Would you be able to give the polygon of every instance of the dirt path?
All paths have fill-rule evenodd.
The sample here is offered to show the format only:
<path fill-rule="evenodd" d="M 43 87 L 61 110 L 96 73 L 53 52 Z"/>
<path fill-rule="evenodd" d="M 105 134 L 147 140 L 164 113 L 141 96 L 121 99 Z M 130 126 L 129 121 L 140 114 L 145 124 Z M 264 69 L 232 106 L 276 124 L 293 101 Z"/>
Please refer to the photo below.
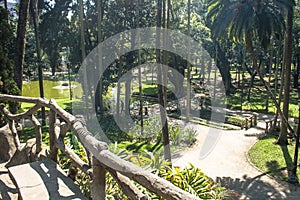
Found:
<path fill-rule="evenodd" d="M 300 199 L 300 189 L 292 185 L 285 183 L 279 183 L 255 168 L 247 161 L 247 153 L 251 146 L 255 144 L 258 139 L 257 137 L 264 132 L 260 129 L 252 128 L 246 131 L 241 130 L 235 131 L 226 131 L 207 127 L 200 125 L 189 125 L 199 132 L 197 139 L 197 143 L 180 157 L 173 159 L 174 165 L 182 167 L 186 166 L 190 163 L 202 169 L 203 172 L 212 178 L 228 188 L 236 191 L 240 194 L 239 199 L 253 199 L 257 200 L 276 199 L 286 199 L 291 200 L 296 199 Z M 211 142 L 216 139 L 208 136 L 212 133 L 218 133 L 220 136 L 218 143 L 207 157 L 200 159 L 200 151 L 204 143 Z"/>

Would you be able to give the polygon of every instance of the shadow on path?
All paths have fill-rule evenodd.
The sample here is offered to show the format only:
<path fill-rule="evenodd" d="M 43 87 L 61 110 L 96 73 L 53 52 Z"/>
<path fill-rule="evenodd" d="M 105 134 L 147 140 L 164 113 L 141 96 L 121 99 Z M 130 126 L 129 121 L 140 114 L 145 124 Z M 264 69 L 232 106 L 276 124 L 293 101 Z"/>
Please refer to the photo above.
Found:
<path fill-rule="evenodd" d="M 8 171 L 3 168 L 0 167 L 0 199 L 7 200 L 11 200 L 12 198 L 12 194 L 17 195 L 18 192 L 16 188 L 11 186 L 7 181 L 8 179 L 10 180 L 8 173 Z M 2 164 L 5 162 L 0 161 L 0 164 Z"/>
<path fill-rule="evenodd" d="M 246 175 L 243 176 L 243 179 L 238 178 L 234 179 L 230 177 L 218 177 L 216 178 L 216 182 L 220 183 L 220 184 L 228 189 L 233 191 L 237 195 L 234 195 L 233 199 L 253 199 L 257 200 L 276 199 L 285 199 L 294 200 L 299 199 L 299 192 L 300 192 L 299 188 L 293 185 L 288 184 L 287 190 L 283 192 L 278 191 L 275 185 L 270 184 L 265 182 L 265 181 L 260 180 L 261 177 L 266 175 L 266 173 L 264 173 L 260 175 L 253 178 L 249 177 Z M 298 194 L 293 193 L 296 191 Z"/>
<path fill-rule="evenodd" d="M 12 188 L 8 186 L 1 180 L 0 181 L 0 197 L 1 197 L 0 199 L 6 200 L 10 200 L 11 198 L 9 194 L 10 193 L 15 194 L 19 193 L 18 192 L 16 188 Z"/>

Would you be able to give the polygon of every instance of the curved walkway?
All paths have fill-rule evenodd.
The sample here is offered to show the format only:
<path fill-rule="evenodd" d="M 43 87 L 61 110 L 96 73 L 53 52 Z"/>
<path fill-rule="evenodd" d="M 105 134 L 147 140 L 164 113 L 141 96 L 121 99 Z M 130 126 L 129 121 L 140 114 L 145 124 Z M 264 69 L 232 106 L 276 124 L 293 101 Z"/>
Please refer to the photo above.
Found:
<path fill-rule="evenodd" d="M 202 169 L 203 172 L 216 181 L 230 189 L 239 193 L 239 199 L 252 199 L 256 200 L 277 199 L 285 199 L 292 200 L 300 199 L 300 188 L 296 188 L 296 187 L 287 183 L 280 183 L 258 170 L 249 163 L 247 159 L 247 153 L 251 146 L 255 144 L 259 137 L 263 134 L 264 130 L 256 128 L 252 128 L 246 131 L 242 130 L 233 131 L 221 130 L 200 125 L 191 125 L 194 129 L 198 131 L 197 141 L 195 145 L 178 157 L 173 159 L 174 165 L 181 167 L 186 166 L 190 163 Z M 218 143 L 207 157 L 200 159 L 200 151 L 204 143 L 216 139 L 209 136 L 208 132 L 219 133 L 220 137 Z M 262 127 L 265 124 L 259 123 Z"/>

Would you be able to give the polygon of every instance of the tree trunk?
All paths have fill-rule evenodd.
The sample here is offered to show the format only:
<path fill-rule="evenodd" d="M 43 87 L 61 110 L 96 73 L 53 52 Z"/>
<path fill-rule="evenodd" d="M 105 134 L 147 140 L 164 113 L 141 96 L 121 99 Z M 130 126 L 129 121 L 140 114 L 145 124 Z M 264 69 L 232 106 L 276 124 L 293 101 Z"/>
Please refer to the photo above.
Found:
<path fill-rule="evenodd" d="M 270 130 L 270 133 L 274 133 L 276 129 L 279 112 L 277 108 L 276 111 L 274 119 L 273 125 Z M 281 105 L 283 93 L 283 84 L 281 84 L 280 87 L 278 100 L 278 104 Z M 281 80 L 284 80 L 284 72 L 282 69 L 281 76 Z"/>
<path fill-rule="evenodd" d="M 157 67 L 158 93 L 158 99 L 160 106 L 160 115 L 162 127 L 163 142 L 164 148 L 164 159 L 167 161 L 171 162 L 171 156 L 169 140 L 168 125 L 167 116 L 165 111 L 164 108 L 165 107 L 164 102 L 163 88 L 162 83 L 163 83 L 161 59 L 161 53 L 160 49 L 157 48 L 160 47 L 160 35 L 161 33 L 159 29 L 161 27 L 162 23 L 161 17 L 162 13 L 162 0 L 158 0 L 157 9 L 157 25 L 156 46 L 157 46 L 156 53 L 156 63 L 159 63 L 159 66 Z"/>
<path fill-rule="evenodd" d="M 252 73 L 251 76 L 251 78 L 248 92 L 247 101 L 250 101 L 251 93 L 251 89 L 254 85 L 254 81 L 256 74 L 257 73 Z"/>
<path fill-rule="evenodd" d="M 220 46 L 220 44 L 216 41 L 215 40 L 216 47 L 216 51 L 217 53 L 216 58 L 217 68 L 218 68 L 222 78 L 222 80 L 224 84 L 226 94 L 229 94 L 232 87 L 230 69 L 230 64 L 227 59 L 225 55 L 225 53 Z"/>
<path fill-rule="evenodd" d="M 100 74 L 103 75 L 102 53 L 102 49 L 99 45 L 101 44 L 102 40 L 102 17 L 103 13 L 102 8 L 102 0 L 98 0 L 97 3 L 97 12 L 98 20 L 97 18 L 98 26 L 98 33 L 97 31 L 98 37 L 98 65 Z M 95 108 L 97 112 L 103 113 L 104 109 L 103 100 L 103 80 L 102 75 L 99 79 L 98 84 L 96 88 L 95 97 Z"/>
<path fill-rule="evenodd" d="M 79 11 L 80 17 L 79 15 L 80 25 L 80 46 L 81 50 L 82 64 L 83 64 L 86 57 L 85 41 L 84 26 L 84 13 L 83 0 L 78 0 L 79 6 Z M 85 114 L 88 120 L 89 116 L 88 111 L 89 107 L 88 102 L 88 90 L 87 73 L 87 67 L 85 66 L 83 66 L 85 70 L 83 72 L 83 81 L 82 85 L 84 96 L 83 100 L 85 101 L 85 106 L 86 106 L 85 110 Z"/>
<path fill-rule="evenodd" d="M 182 87 L 184 82 L 184 68 L 182 67 L 178 58 L 178 55 L 172 54 L 171 53 L 172 59 L 172 66 L 175 70 L 179 72 L 180 73 L 169 73 L 168 76 L 169 79 L 168 80 L 173 84 L 176 91 L 175 92 L 177 98 L 182 98 L 185 94 L 184 88 Z"/>
<path fill-rule="evenodd" d="M 144 124 L 143 113 L 143 99 L 142 82 L 142 78 L 141 63 L 141 55 L 140 48 L 138 48 L 137 52 L 138 54 L 138 76 L 139 94 L 139 101 L 140 105 L 139 107 L 140 121 L 141 131 L 141 135 L 143 135 Z M 137 0 L 137 18 L 136 27 L 139 28 L 140 18 L 140 0 Z M 140 36 L 138 33 L 138 47 L 141 47 L 140 46 Z"/>
<path fill-rule="evenodd" d="M 38 63 L 38 73 L 39 85 L 40 97 L 43 98 L 44 98 L 43 76 L 42 66 L 41 57 L 40 39 L 39 34 L 39 21 L 38 4 L 38 0 L 31 0 L 30 3 L 31 9 L 31 13 L 33 20 L 35 34 L 36 44 L 36 48 Z M 43 107 L 41 108 L 42 126 L 45 126 L 46 124 L 45 108 Z"/>
<path fill-rule="evenodd" d="M 187 68 L 187 89 L 186 106 L 186 121 L 189 122 L 190 120 L 191 101 L 191 65 L 189 61 L 190 61 L 190 46 L 189 44 L 187 45 L 188 51 Z M 188 0 L 188 36 L 190 36 L 190 16 L 191 12 L 190 10 L 191 4 L 191 0 Z"/>
<path fill-rule="evenodd" d="M 128 116 L 130 115 L 130 102 L 131 86 L 131 81 L 129 78 L 127 81 L 126 79 L 125 86 L 125 98 L 124 107 L 125 115 Z M 131 73 L 129 75 L 130 78 L 132 76 L 131 71 L 127 73 Z"/>
<path fill-rule="evenodd" d="M 8 7 L 7 0 L 4 0 L 4 7 L 6 10 L 7 11 L 8 11 Z"/>
<path fill-rule="evenodd" d="M 274 50 L 272 48 L 269 62 L 268 71 L 269 75 L 268 76 L 268 81 L 270 84 L 271 80 L 271 75 L 272 67 L 273 61 L 272 63 Z M 267 113 L 269 110 L 269 96 L 267 96 L 266 101 L 266 107 L 265 109 Z"/>
<path fill-rule="evenodd" d="M 17 85 L 20 90 L 21 94 L 22 92 L 22 78 L 23 74 L 24 56 L 25 52 L 26 36 L 26 28 L 28 19 L 29 7 L 29 0 L 20 0 L 19 10 L 19 14 L 17 32 L 16 45 L 15 49 L 14 62 L 14 78 Z"/>
<path fill-rule="evenodd" d="M 270 86 L 267 84 L 265 80 L 264 80 L 259 68 L 257 61 L 256 54 L 255 55 L 252 39 L 252 33 L 250 32 L 246 37 L 246 47 L 249 48 L 251 55 L 253 63 L 253 66 L 257 73 L 259 77 L 261 82 L 268 93 L 269 96 L 275 105 L 275 106 L 279 113 L 283 122 L 284 123 L 286 124 L 288 129 L 292 132 L 293 132 L 293 130 L 291 126 L 289 124 L 287 119 L 283 113 L 279 105 L 275 96 L 271 90 Z"/>
<path fill-rule="evenodd" d="M 299 86 L 300 70 L 300 55 L 296 55 L 296 62 L 294 66 L 295 66 L 295 69 L 293 75 L 293 80 L 294 78 L 293 83 L 295 89 L 296 87 L 296 90 Z"/>
<path fill-rule="evenodd" d="M 121 109 L 120 111 L 121 103 L 120 105 L 121 101 L 120 95 L 121 93 L 121 88 L 120 81 L 119 82 L 118 80 L 117 87 L 117 92 L 116 107 L 116 113 L 118 117 L 119 117 L 122 111 Z M 123 56 L 121 56 L 119 65 L 118 70 L 118 77 L 119 81 L 121 79 L 123 68 L 123 64 L 124 64 L 123 60 Z"/>
<path fill-rule="evenodd" d="M 289 105 L 290 85 L 291 66 L 292 58 L 292 42 L 293 38 L 292 34 L 293 20 L 293 9 L 287 11 L 286 34 L 285 32 L 284 54 L 284 66 L 285 76 L 283 82 L 284 80 L 284 86 L 283 91 L 284 89 L 283 102 L 283 117 L 288 120 Z M 277 144 L 284 145 L 288 144 L 288 140 L 287 139 L 288 132 L 287 127 L 288 123 L 284 123 L 282 119 L 280 135 L 277 140 Z"/>

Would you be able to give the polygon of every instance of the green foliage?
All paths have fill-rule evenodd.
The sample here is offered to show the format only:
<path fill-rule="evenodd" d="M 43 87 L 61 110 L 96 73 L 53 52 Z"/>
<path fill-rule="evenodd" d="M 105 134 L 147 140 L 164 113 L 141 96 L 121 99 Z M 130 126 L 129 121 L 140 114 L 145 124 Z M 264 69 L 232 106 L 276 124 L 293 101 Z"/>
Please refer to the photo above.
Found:
<path fill-rule="evenodd" d="M 230 197 L 230 193 L 225 189 L 227 188 L 222 187 L 215 183 L 208 177 L 198 168 L 190 164 L 191 165 L 182 169 L 168 166 L 164 166 L 159 169 L 154 171 L 159 176 L 167 180 L 176 186 L 190 193 L 203 199 L 225 199 Z M 151 199 L 163 199 L 153 194 L 149 192 L 149 196 L 151 196 Z"/>
<path fill-rule="evenodd" d="M 129 131 L 127 135 L 131 135 L 131 137 L 136 139 L 138 140 L 142 140 L 146 139 L 147 141 L 151 141 L 155 142 L 156 140 L 160 140 L 161 136 L 161 123 L 159 118 L 157 117 L 152 117 L 154 118 L 150 118 L 144 119 L 143 125 L 144 123 L 143 131 L 141 134 L 141 128 L 138 126 L 136 126 Z M 137 123 L 139 123 L 138 120 Z"/>
<path fill-rule="evenodd" d="M 213 0 L 209 2 L 207 19 L 211 24 L 211 28 L 215 36 L 218 37 L 224 36 L 238 42 L 243 42 L 249 34 L 254 34 L 258 39 L 262 47 L 266 48 L 270 43 L 270 39 L 273 33 L 277 39 L 282 39 L 283 35 L 284 25 L 284 18 L 280 10 L 279 4 L 274 4 L 272 0 L 264 2 L 259 0 L 241 1 L 233 0 L 235 1 L 219 0 Z M 286 2 L 281 2 L 281 6 L 285 8 L 289 7 L 289 1 L 284 1 Z"/>
<path fill-rule="evenodd" d="M 115 146 L 111 146 L 110 150 L 115 153 L 122 158 L 135 164 L 146 169 L 151 170 L 155 174 L 169 181 L 178 187 L 182 189 L 203 199 L 225 199 L 230 196 L 230 192 L 225 189 L 227 188 L 221 187 L 215 183 L 208 177 L 198 168 L 192 165 L 188 167 L 181 169 L 174 167 L 170 167 L 170 163 L 165 162 L 162 155 L 157 154 L 145 150 L 140 152 L 139 154 L 129 151 L 125 149 L 120 150 L 117 144 L 113 145 Z M 140 186 L 139 187 L 143 192 L 148 194 L 152 199 L 161 199 L 160 197 Z M 118 193 L 117 191 L 113 193 Z M 111 181 L 110 179 L 107 180 Z"/>
<path fill-rule="evenodd" d="M 171 125 L 170 127 L 169 125 L 170 140 L 172 145 L 179 146 L 189 146 L 193 144 L 196 141 L 197 131 L 191 128 L 186 128 L 181 126 L 175 125 Z"/>
<path fill-rule="evenodd" d="M 243 117 L 237 116 L 230 116 L 228 114 L 225 118 L 226 122 L 227 123 L 235 125 L 240 127 L 243 126 L 244 122 L 245 124 L 245 119 Z"/>
<path fill-rule="evenodd" d="M 121 130 L 114 120 L 114 116 L 109 113 L 104 113 L 98 117 L 99 124 L 100 124 L 102 129 L 104 133 L 111 142 L 118 142 L 127 141 L 132 139 L 131 136 Z"/>
<path fill-rule="evenodd" d="M 142 141 L 146 144 L 153 143 L 158 144 L 156 143 L 161 143 L 161 123 L 159 118 L 158 117 L 154 117 L 152 118 L 148 118 L 144 120 L 143 134 L 141 131 L 140 127 L 135 127 L 127 133 L 132 137 L 130 138 L 135 138 L 134 142 L 138 141 Z M 177 124 L 169 123 L 168 127 L 169 129 L 170 141 L 172 145 L 179 146 L 188 146 L 192 145 L 195 141 L 195 138 L 197 134 L 195 130 L 190 128 L 186 128 Z M 147 149 L 153 151 L 155 149 L 151 149 Z M 156 146 L 158 145 L 153 145 Z"/>
<path fill-rule="evenodd" d="M 9 54 L 13 45 L 13 34 L 11 25 L 8 22 L 8 14 L 6 10 L 4 8 L 0 7 L 0 93 L 5 94 L 19 95 L 19 90 L 16 85 L 12 77 L 13 77 L 13 70 L 12 59 Z M 16 113 L 16 112 L 18 108 L 18 104 L 16 103 L 9 102 L 9 108 L 11 112 Z M 0 125 L 3 125 L 4 121 L 4 120 L 1 113 L 0 116 Z"/>

